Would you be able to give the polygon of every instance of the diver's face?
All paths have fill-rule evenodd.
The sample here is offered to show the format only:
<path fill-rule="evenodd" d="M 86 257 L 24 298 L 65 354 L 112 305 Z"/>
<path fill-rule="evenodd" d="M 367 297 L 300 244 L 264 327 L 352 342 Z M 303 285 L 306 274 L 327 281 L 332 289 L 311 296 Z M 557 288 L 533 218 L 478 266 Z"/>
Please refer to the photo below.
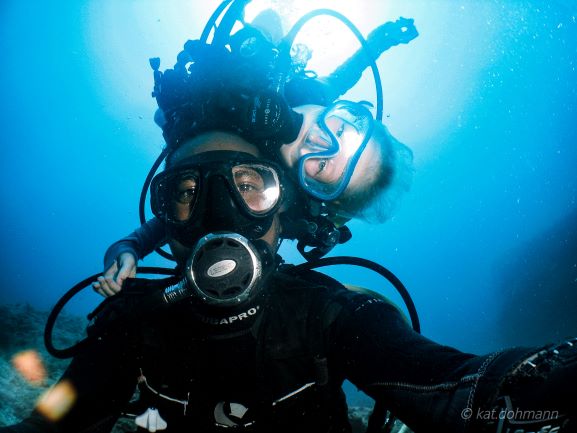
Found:
<path fill-rule="evenodd" d="M 304 174 L 315 181 L 324 184 L 335 184 L 342 178 L 352 155 L 358 148 L 362 141 L 362 133 L 351 123 L 339 116 L 330 116 L 325 119 L 325 125 L 332 133 L 338 142 L 341 150 L 333 156 L 324 158 L 306 158 L 304 164 Z M 303 124 L 296 141 L 282 146 L 280 150 L 284 161 L 289 168 L 297 170 L 299 160 L 307 155 L 322 152 L 330 149 L 332 144 L 329 137 L 324 133 L 319 125 L 319 119 L 327 107 L 316 105 L 306 105 L 293 109 L 303 115 Z M 362 180 L 370 166 L 373 158 L 377 156 L 376 142 L 371 138 L 361 154 L 349 183 L 342 195 L 347 195 L 361 186 Z"/>
<path fill-rule="evenodd" d="M 261 156 L 257 148 L 253 145 L 234 135 L 220 132 L 213 132 L 196 137 L 184 143 L 173 155 L 170 162 L 173 167 L 178 166 L 179 162 L 196 155 L 211 151 L 232 151 L 243 152 L 257 157 Z M 175 220 L 186 221 L 190 216 L 190 203 L 195 194 L 198 186 L 195 180 L 189 178 L 184 180 L 177 185 L 177 193 L 172 204 Z M 248 206 L 255 210 L 258 205 L 256 193 L 263 186 L 259 184 L 259 178 L 245 169 L 234 173 L 235 182 L 239 185 L 239 190 Z M 271 247 L 272 251 L 276 251 L 278 243 L 280 228 L 278 220 L 278 214 L 275 214 L 271 228 L 260 238 Z M 190 255 L 191 249 L 174 239 L 169 239 L 169 244 L 174 255 L 179 263 L 186 261 Z"/>

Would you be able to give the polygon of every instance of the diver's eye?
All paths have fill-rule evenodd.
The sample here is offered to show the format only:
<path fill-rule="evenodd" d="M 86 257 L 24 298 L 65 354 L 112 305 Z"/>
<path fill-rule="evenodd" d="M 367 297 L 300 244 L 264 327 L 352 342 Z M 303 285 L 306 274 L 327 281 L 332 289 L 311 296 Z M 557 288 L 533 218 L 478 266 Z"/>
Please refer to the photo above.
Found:
<path fill-rule="evenodd" d="M 319 174 L 326 168 L 327 164 L 327 159 L 321 159 L 318 164 L 317 171 L 317 175 Z"/>
<path fill-rule="evenodd" d="M 239 192 L 243 193 L 247 193 L 253 191 L 258 190 L 257 186 L 249 183 L 240 183 L 242 184 L 237 184 L 237 189 L 238 187 Z"/>
<path fill-rule="evenodd" d="M 188 179 L 180 182 L 177 186 L 174 195 L 174 199 L 178 202 L 182 204 L 190 204 L 194 199 L 196 195 L 197 191 L 196 181 L 192 179 Z"/>
<path fill-rule="evenodd" d="M 250 211 L 257 213 L 261 213 L 269 211 L 277 203 L 280 192 L 280 186 L 275 172 L 270 168 L 264 166 L 250 165 L 240 165 L 233 168 L 233 175 L 234 183 L 241 198 Z"/>
<path fill-rule="evenodd" d="M 239 192 L 243 194 L 254 192 L 261 192 L 264 188 L 264 181 L 262 177 L 256 170 L 249 167 L 243 167 L 235 167 L 233 170 L 234 182 Z"/>
<path fill-rule="evenodd" d="M 337 130 L 335 134 L 337 138 L 339 138 L 343 135 L 345 128 L 345 123 L 343 122 L 340 126 L 338 130 Z"/>
<path fill-rule="evenodd" d="M 196 194 L 196 188 L 192 188 L 184 191 L 178 191 L 175 198 L 179 203 L 183 204 L 187 204 L 191 203 L 194 198 Z"/>

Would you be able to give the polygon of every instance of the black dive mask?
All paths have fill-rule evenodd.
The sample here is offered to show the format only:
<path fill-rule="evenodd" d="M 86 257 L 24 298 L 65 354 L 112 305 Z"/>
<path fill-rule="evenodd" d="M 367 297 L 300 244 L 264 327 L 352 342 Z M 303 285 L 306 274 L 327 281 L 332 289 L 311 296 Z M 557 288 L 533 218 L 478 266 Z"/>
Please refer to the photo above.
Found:
<path fill-rule="evenodd" d="M 154 215 L 167 223 L 169 234 L 182 244 L 193 249 L 186 266 L 187 287 L 180 286 L 174 296 L 179 297 L 188 296 L 191 292 L 207 304 L 228 307 L 238 305 L 253 298 L 258 293 L 261 281 L 273 267 L 274 255 L 267 243 L 259 239 L 269 230 L 282 197 L 280 171 L 274 163 L 260 159 L 246 153 L 230 151 L 212 151 L 196 155 L 181 162 L 156 176 L 151 183 L 151 204 Z"/>
<path fill-rule="evenodd" d="M 234 232 L 252 240 L 260 238 L 270 229 L 274 215 L 281 201 L 282 191 L 280 171 L 277 165 L 246 153 L 230 151 L 212 151 L 200 154 L 184 160 L 156 176 L 151 183 L 151 205 L 154 215 L 165 222 L 169 230 L 169 234 L 185 246 L 192 248 L 201 237 L 209 233 L 224 231 Z"/>

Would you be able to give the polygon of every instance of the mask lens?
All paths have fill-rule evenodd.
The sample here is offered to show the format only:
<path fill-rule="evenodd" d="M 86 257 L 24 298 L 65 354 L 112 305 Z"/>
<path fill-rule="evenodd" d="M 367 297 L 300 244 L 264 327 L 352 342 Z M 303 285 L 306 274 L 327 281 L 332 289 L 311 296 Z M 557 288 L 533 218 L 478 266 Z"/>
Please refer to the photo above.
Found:
<path fill-rule="evenodd" d="M 197 170 L 188 170 L 168 175 L 156 183 L 154 190 L 155 197 L 153 211 L 157 217 L 166 217 L 169 221 L 182 222 L 189 220 L 191 216 L 198 194 L 198 184 L 199 174 Z"/>
<path fill-rule="evenodd" d="M 359 104 L 348 101 L 338 101 L 321 115 L 317 125 L 313 126 L 306 136 L 301 157 L 299 163 L 299 174 L 301 183 L 307 191 L 318 198 L 325 200 L 331 200 L 339 196 L 344 190 L 349 182 L 359 158 L 371 136 L 373 125 L 373 117 L 367 108 Z"/>
<path fill-rule="evenodd" d="M 263 165 L 253 164 L 241 164 L 233 167 L 232 172 L 233 182 L 240 196 L 250 211 L 256 214 L 261 214 L 270 211 L 278 202 L 280 195 L 280 183 L 276 171 L 269 167 Z"/>

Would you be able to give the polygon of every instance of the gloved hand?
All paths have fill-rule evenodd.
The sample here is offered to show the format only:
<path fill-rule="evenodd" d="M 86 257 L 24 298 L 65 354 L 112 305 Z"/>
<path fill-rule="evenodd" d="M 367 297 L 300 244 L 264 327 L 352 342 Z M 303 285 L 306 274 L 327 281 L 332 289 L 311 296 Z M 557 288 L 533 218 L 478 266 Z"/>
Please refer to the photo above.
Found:
<path fill-rule="evenodd" d="M 239 94 L 235 92 L 219 95 L 217 104 L 222 116 L 230 123 L 236 127 L 241 135 L 249 140 L 272 139 L 281 143 L 289 143 L 297 139 L 302 123 L 302 115 L 292 110 L 283 97 L 276 93 L 269 91 L 264 91 L 254 94 Z"/>
<path fill-rule="evenodd" d="M 560 432 L 577 432 L 577 337 L 555 345 L 551 345 L 526 358 L 512 369 L 503 379 L 493 403 L 486 408 L 480 409 L 471 416 L 482 432 Z"/>
<path fill-rule="evenodd" d="M 282 97 L 275 93 L 271 92 L 267 93 L 263 93 L 253 96 L 247 114 L 246 122 L 250 125 L 250 130 L 256 138 L 272 138 L 284 143 L 288 143 L 296 140 L 301 127 L 303 118 L 302 115 L 293 111 Z"/>
<path fill-rule="evenodd" d="M 372 31 L 367 37 L 367 41 L 373 50 L 379 55 L 390 47 L 400 44 L 407 44 L 418 36 L 418 32 L 414 24 L 414 20 L 401 17 L 396 21 L 383 24 Z"/>

